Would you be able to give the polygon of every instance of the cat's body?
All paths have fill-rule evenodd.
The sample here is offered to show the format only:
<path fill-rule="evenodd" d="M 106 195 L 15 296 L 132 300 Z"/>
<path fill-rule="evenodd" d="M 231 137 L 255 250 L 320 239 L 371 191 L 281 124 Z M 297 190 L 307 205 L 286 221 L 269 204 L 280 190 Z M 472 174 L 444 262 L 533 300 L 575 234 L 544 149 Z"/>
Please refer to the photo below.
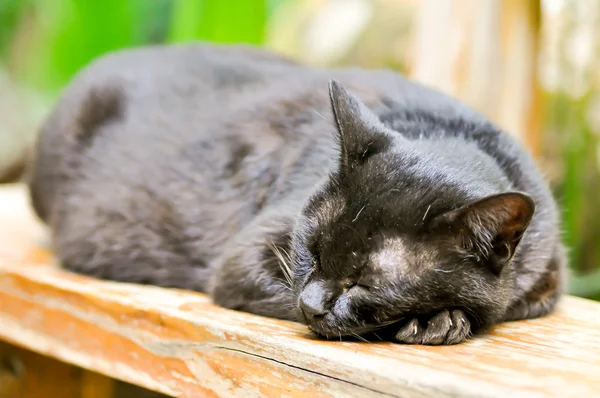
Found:
<path fill-rule="evenodd" d="M 559 237 L 557 209 L 547 187 L 528 155 L 510 138 L 466 106 L 387 71 L 315 70 L 251 48 L 190 45 L 127 51 L 104 57 L 86 69 L 73 81 L 42 130 L 30 184 L 35 211 L 51 226 L 56 253 L 66 268 L 102 278 L 206 291 L 222 306 L 273 317 L 304 320 L 317 333 L 328 336 L 362 334 L 397 321 L 392 334 L 398 341 L 435 344 L 461 342 L 470 331 L 504 320 L 540 316 L 551 310 L 562 289 L 565 258 Z M 336 83 L 327 84 L 333 78 L 365 102 L 376 117 Z"/>

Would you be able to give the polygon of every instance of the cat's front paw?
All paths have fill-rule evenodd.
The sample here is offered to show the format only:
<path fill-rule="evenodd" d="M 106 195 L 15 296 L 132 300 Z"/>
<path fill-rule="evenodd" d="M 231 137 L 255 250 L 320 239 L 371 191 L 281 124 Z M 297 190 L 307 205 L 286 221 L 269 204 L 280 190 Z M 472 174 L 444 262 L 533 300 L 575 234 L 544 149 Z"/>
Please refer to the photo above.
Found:
<path fill-rule="evenodd" d="M 401 343 L 412 344 L 439 345 L 450 345 L 464 342 L 471 332 L 471 326 L 467 317 L 463 311 L 459 310 L 445 310 L 436 314 L 427 320 L 426 325 L 422 323 L 416 318 L 409 321 L 396 333 L 395 340 Z"/>

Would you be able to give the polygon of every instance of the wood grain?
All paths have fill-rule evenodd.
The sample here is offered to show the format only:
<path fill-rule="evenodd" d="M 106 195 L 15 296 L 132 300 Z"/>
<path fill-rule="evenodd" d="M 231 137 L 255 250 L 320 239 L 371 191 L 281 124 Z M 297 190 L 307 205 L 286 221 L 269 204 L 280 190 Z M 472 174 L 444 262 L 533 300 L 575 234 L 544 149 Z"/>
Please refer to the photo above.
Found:
<path fill-rule="evenodd" d="M 21 186 L 0 189 L 0 339 L 96 372 L 173 396 L 188 397 L 310 396 L 477 397 L 592 397 L 600 394 L 600 304 L 567 296 L 555 314 L 542 319 L 509 323 L 497 327 L 489 334 L 478 337 L 465 344 L 449 347 L 431 347 L 373 343 L 322 341 L 313 339 L 302 325 L 226 310 L 213 305 L 206 296 L 188 292 L 100 281 L 64 272 L 51 264 L 49 252 L 37 247 L 43 229 L 33 221 Z"/>

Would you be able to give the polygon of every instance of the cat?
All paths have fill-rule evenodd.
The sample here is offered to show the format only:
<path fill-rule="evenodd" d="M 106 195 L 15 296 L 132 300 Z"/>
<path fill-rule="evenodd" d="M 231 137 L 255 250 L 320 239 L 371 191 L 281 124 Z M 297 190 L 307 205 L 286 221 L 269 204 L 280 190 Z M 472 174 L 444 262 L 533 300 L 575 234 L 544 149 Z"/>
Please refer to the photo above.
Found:
<path fill-rule="evenodd" d="M 313 333 L 324 338 L 383 338 L 407 344 L 457 344 L 499 322 L 543 316 L 551 312 L 564 289 L 566 257 L 560 238 L 559 212 L 547 184 L 528 152 L 514 139 L 471 108 L 450 97 L 385 70 L 311 68 L 274 53 L 244 45 L 219 46 L 203 43 L 125 49 L 101 57 L 83 69 L 70 83 L 41 129 L 28 182 L 34 210 L 51 228 L 55 253 L 65 269 L 104 279 L 195 290 L 208 293 L 219 306 L 265 316 L 304 322 Z"/>

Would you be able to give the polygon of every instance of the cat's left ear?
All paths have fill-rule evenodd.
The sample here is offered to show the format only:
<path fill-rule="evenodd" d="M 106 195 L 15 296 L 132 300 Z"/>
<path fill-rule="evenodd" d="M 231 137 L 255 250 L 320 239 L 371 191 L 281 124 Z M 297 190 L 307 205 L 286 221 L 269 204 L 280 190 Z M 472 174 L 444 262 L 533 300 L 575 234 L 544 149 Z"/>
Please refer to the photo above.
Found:
<path fill-rule="evenodd" d="M 342 171 L 348 171 L 364 162 L 368 157 L 386 150 L 392 142 L 392 137 L 375 114 L 371 111 L 356 97 L 344 89 L 340 83 L 334 80 L 329 81 L 329 93 L 340 144 L 341 156 L 341 165 Z"/>
<path fill-rule="evenodd" d="M 458 209 L 439 215 L 432 220 L 430 226 L 444 233 L 449 233 L 458 239 L 460 245 L 466 249 L 476 251 L 478 255 L 482 257 L 493 273 L 499 274 L 512 258 L 535 212 L 535 202 L 529 195 L 518 192 L 509 192 L 494 195 L 481 199 Z"/>

